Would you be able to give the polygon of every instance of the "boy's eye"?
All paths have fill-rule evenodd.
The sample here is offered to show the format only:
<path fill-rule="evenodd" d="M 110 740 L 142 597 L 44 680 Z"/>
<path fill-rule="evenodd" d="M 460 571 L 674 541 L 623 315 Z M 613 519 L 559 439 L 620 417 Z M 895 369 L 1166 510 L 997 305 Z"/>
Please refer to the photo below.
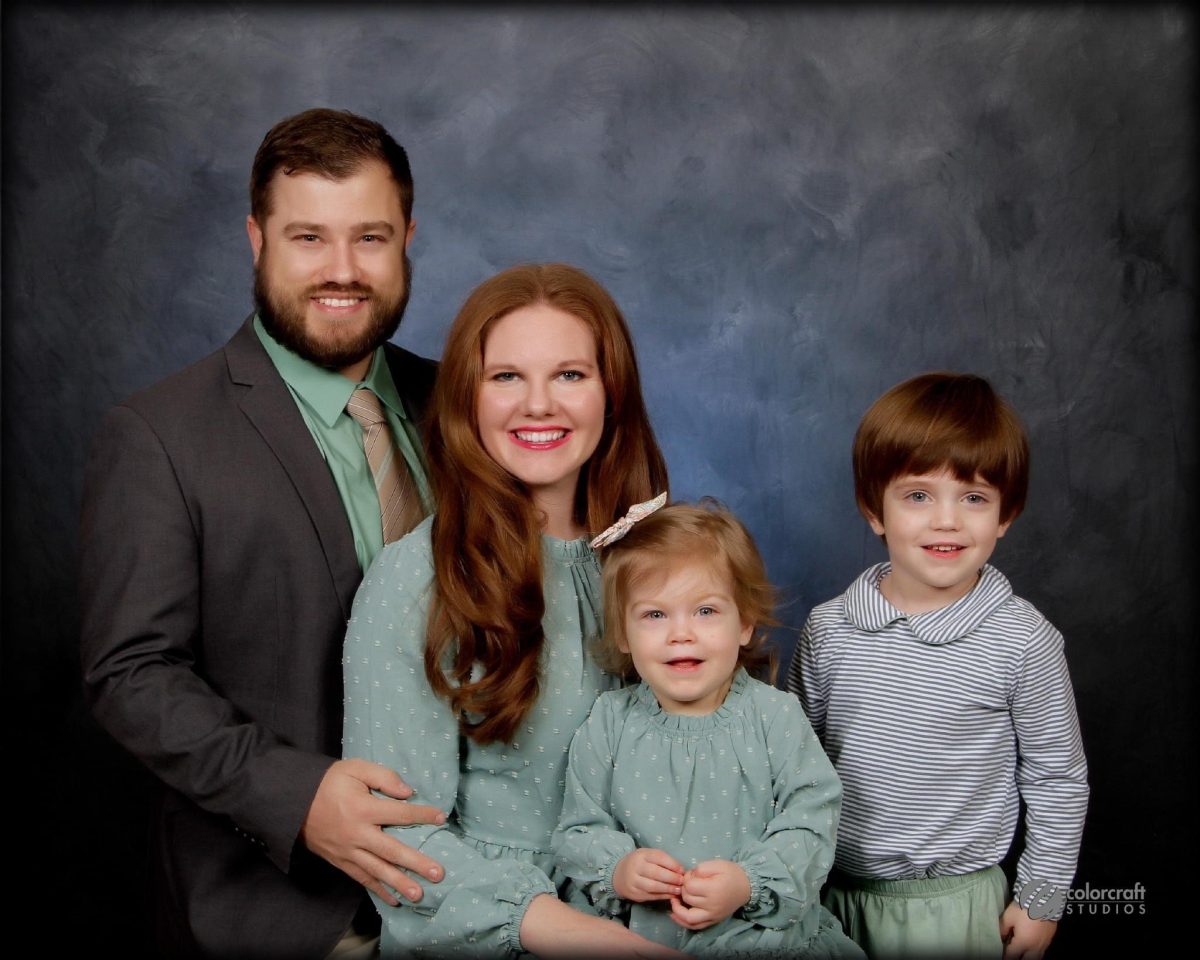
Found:
<path fill-rule="evenodd" d="M 967 495 L 964 499 L 971 504 L 983 504 L 987 502 L 987 498 L 982 494 L 977 493 L 973 493 Z"/>
<path fill-rule="evenodd" d="M 917 503 L 924 503 L 929 499 L 928 495 L 922 491 L 914 491 L 908 495 L 908 499 Z"/>
<path fill-rule="evenodd" d="M 716 608 L 706 605 L 698 609 L 697 613 L 701 616 L 711 616 L 716 614 L 717 612 Z"/>

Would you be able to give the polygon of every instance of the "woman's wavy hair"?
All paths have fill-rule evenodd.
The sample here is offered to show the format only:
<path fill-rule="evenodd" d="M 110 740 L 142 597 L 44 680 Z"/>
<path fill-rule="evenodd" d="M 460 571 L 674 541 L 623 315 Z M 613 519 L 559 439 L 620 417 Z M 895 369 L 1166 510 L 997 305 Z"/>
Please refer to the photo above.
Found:
<path fill-rule="evenodd" d="M 431 531 L 435 579 L 425 650 L 425 671 L 434 692 L 449 702 L 460 718 L 460 731 L 478 743 L 509 742 L 539 696 L 543 608 L 541 534 L 544 518 L 537 510 L 528 487 L 497 464 L 487 453 L 478 434 L 477 400 L 482 378 L 484 345 L 492 325 L 516 309 L 537 304 L 549 305 L 582 320 L 595 335 L 598 365 L 606 399 L 604 427 L 596 449 L 580 472 L 575 501 L 575 521 L 594 534 L 610 525 L 630 506 L 668 489 L 667 470 L 645 408 L 631 335 L 617 306 L 602 286 L 582 271 L 566 264 L 529 264 L 512 267 L 483 282 L 469 295 L 449 330 L 437 377 L 427 437 L 431 479 L 437 504 Z"/>
<path fill-rule="evenodd" d="M 777 598 L 759 550 L 747 528 L 717 500 L 707 496 L 694 505 L 684 503 L 670 504 L 634 524 L 625 536 L 602 549 L 602 579 L 605 629 L 603 639 L 597 646 L 596 660 L 602 667 L 630 681 L 638 679 L 631 655 L 620 648 L 628 646 L 626 616 L 635 589 L 642 586 L 658 587 L 678 567 L 705 563 L 717 575 L 728 579 L 741 621 L 754 627 L 749 643 L 739 648 L 737 663 L 753 676 L 774 683 L 777 665 L 775 653 L 768 641 L 768 629 L 780 625 L 774 616 Z"/>

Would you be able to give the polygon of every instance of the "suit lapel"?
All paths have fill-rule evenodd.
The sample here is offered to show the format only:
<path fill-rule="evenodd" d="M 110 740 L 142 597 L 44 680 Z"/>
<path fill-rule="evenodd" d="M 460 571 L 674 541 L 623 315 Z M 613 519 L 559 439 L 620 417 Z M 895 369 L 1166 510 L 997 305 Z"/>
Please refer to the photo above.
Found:
<path fill-rule="evenodd" d="M 254 332 L 251 316 L 225 347 L 225 352 L 231 379 L 244 387 L 239 400 L 240 407 L 283 467 L 305 507 L 323 548 L 344 618 L 348 618 L 353 597 L 362 577 L 345 509 L 331 474 L 289 391 Z"/>

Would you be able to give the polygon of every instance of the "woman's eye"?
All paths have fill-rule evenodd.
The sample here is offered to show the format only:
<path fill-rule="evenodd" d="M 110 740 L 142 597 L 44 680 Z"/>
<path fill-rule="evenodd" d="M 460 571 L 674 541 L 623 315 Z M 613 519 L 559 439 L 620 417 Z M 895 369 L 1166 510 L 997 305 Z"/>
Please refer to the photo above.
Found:
<path fill-rule="evenodd" d="M 501 382 L 511 382 L 517 379 L 517 373 L 510 371 L 502 371 L 493 375 L 492 379 Z"/>
<path fill-rule="evenodd" d="M 565 381 L 574 382 L 584 379 L 584 375 L 582 372 L 574 370 L 560 372 L 560 378 Z"/>

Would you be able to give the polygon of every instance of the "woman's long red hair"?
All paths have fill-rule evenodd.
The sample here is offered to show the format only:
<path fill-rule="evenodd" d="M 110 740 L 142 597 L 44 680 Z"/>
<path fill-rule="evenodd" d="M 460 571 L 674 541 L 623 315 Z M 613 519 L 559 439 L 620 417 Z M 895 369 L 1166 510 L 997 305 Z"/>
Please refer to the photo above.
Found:
<path fill-rule="evenodd" d="M 566 264 L 538 264 L 513 267 L 480 284 L 469 296 L 450 328 L 438 374 L 428 437 L 429 461 L 437 508 L 431 529 L 435 578 L 425 650 L 425 672 L 434 692 L 448 700 L 459 716 L 462 732 L 479 743 L 509 742 L 539 696 L 543 603 L 541 558 L 542 522 L 527 486 L 500 467 L 485 451 L 478 433 L 477 398 L 481 382 L 484 346 L 491 324 L 518 308 L 544 302 L 582 320 L 595 334 L 598 363 L 606 397 L 605 425 L 597 447 L 579 475 L 574 520 L 595 534 L 612 523 L 631 506 L 668 489 L 667 471 L 645 408 L 631 337 L 619 309 L 605 290 L 587 274 Z"/>

